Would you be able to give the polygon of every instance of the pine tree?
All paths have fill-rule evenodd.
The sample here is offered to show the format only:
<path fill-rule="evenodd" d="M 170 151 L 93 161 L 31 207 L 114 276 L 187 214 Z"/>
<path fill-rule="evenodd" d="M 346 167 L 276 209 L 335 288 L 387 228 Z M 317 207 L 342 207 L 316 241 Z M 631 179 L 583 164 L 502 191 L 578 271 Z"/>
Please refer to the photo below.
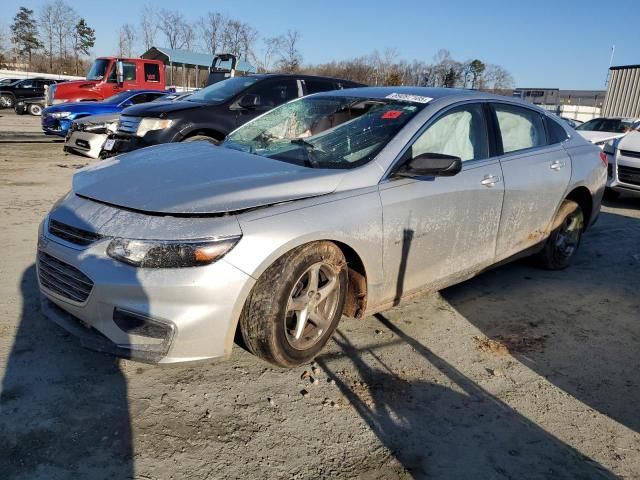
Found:
<path fill-rule="evenodd" d="M 38 36 L 38 32 L 35 19 L 33 15 L 34 11 L 21 6 L 18 11 L 11 26 L 11 40 L 14 45 L 18 55 L 28 54 L 29 70 L 31 67 L 32 53 L 43 46 Z"/>
<path fill-rule="evenodd" d="M 84 18 L 81 18 L 74 27 L 73 35 L 75 62 L 75 72 L 77 76 L 79 73 L 79 58 L 81 54 L 85 55 L 89 55 L 89 51 L 95 44 L 95 30 L 88 26 Z"/>

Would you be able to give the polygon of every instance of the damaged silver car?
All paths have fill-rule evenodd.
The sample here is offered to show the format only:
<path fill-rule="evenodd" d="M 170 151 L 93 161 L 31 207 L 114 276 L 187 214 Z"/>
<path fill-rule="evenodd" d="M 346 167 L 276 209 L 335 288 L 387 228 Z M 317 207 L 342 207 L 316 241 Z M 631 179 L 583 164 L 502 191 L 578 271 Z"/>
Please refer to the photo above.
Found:
<path fill-rule="evenodd" d="M 316 94 L 287 103 L 251 121 L 229 135 L 221 147 L 204 142 L 155 146 L 123 155 L 76 172 L 72 190 L 55 204 L 40 227 L 37 266 L 44 313 L 90 347 L 138 360 L 166 363 L 222 357 L 230 353 L 238 329 L 248 350 L 273 364 L 289 367 L 308 362 L 322 350 L 342 316 L 360 318 L 395 305 L 404 297 L 462 282 L 496 264 L 522 255 L 535 255 L 543 268 L 565 269 L 576 255 L 582 234 L 597 218 L 607 175 L 606 161 L 598 149 L 542 110 L 516 100 L 477 92 L 443 89 L 392 87 L 353 89 Z"/>

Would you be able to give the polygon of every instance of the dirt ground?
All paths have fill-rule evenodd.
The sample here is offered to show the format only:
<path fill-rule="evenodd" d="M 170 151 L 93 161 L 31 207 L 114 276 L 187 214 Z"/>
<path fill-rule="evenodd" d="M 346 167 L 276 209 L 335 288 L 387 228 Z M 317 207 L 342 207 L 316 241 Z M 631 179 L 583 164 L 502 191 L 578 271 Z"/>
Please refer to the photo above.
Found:
<path fill-rule="evenodd" d="M 360 320 L 344 320 L 323 355 L 314 364 L 288 371 L 273 368 L 236 346 L 230 360 L 183 366 L 161 367 L 119 360 L 78 347 L 75 340 L 40 314 L 34 264 L 37 225 L 58 197 L 68 190 L 74 169 L 89 162 L 83 158 L 63 155 L 61 145 L 43 138 L 37 144 L 38 119 L 0 111 L 0 242 L 5 253 L 0 260 L 0 479 L 126 478 L 149 479 L 277 478 L 296 479 L 341 478 L 543 479 L 640 478 L 640 199 L 625 198 L 605 206 L 598 224 L 586 236 L 574 266 L 563 272 L 540 271 L 525 261 L 503 266 L 455 287 L 408 302 L 381 315 Z M 13 144 L 17 132 L 31 132 L 30 137 Z"/>

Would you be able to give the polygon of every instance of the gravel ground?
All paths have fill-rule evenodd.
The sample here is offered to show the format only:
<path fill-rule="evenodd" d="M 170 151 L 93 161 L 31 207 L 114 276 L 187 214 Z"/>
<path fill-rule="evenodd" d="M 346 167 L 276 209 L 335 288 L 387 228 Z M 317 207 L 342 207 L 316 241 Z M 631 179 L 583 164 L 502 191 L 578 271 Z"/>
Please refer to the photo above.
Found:
<path fill-rule="evenodd" d="M 37 132 L 38 119 L 0 111 L 0 238 L 5 253 L 0 260 L 0 477 L 5 479 L 128 478 L 150 479 L 261 478 L 443 478 L 447 479 L 640 478 L 640 348 L 640 199 L 623 199 L 605 206 L 598 224 L 586 236 L 574 266 L 563 272 L 541 271 L 524 262 L 507 265 L 439 293 L 415 299 L 373 318 L 342 321 L 334 339 L 315 364 L 287 371 L 270 367 L 237 346 L 229 360 L 166 368 L 124 361 L 82 349 L 72 338 L 40 315 L 34 266 L 37 225 L 54 201 L 68 190 L 73 170 L 89 162 L 85 158 L 63 155 L 60 143 L 2 143 L 14 132 Z"/>

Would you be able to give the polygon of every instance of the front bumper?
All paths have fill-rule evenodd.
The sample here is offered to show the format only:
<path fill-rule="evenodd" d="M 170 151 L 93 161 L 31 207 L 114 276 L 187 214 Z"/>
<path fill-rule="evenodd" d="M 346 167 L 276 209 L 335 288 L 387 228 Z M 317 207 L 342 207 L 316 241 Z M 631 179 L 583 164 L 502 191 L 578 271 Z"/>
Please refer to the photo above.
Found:
<path fill-rule="evenodd" d="M 99 134 L 75 130 L 71 130 L 67 137 L 63 148 L 64 151 L 83 155 L 95 159 L 99 158 L 103 146 L 107 138 L 107 134 Z"/>
<path fill-rule="evenodd" d="M 628 154 L 624 154 L 617 149 L 615 155 L 607 153 L 609 162 L 607 182 L 607 187 L 615 191 L 623 193 L 631 193 L 640 194 L 640 153 L 630 152 L 634 155 L 633 157 Z"/>
<path fill-rule="evenodd" d="M 47 135 L 54 135 L 64 137 L 66 136 L 70 128 L 73 119 L 69 118 L 55 118 L 49 114 L 42 114 L 41 121 L 41 125 L 43 132 Z"/>
<path fill-rule="evenodd" d="M 40 232 L 37 267 L 43 314 L 77 337 L 84 346 L 123 357 L 153 363 L 169 363 L 201 360 L 225 356 L 230 353 L 236 326 L 245 299 L 254 283 L 252 278 L 222 259 L 210 265 L 201 267 L 169 269 L 139 269 L 109 258 L 105 252 L 110 239 L 102 239 L 82 249 L 50 234 L 43 225 Z M 70 282 L 68 275 L 52 281 L 51 270 L 41 259 L 52 258 L 59 263 L 55 263 L 59 270 L 75 271 L 92 285 L 86 299 L 72 298 L 67 292 Z M 122 312 L 132 318 L 122 320 Z"/>

